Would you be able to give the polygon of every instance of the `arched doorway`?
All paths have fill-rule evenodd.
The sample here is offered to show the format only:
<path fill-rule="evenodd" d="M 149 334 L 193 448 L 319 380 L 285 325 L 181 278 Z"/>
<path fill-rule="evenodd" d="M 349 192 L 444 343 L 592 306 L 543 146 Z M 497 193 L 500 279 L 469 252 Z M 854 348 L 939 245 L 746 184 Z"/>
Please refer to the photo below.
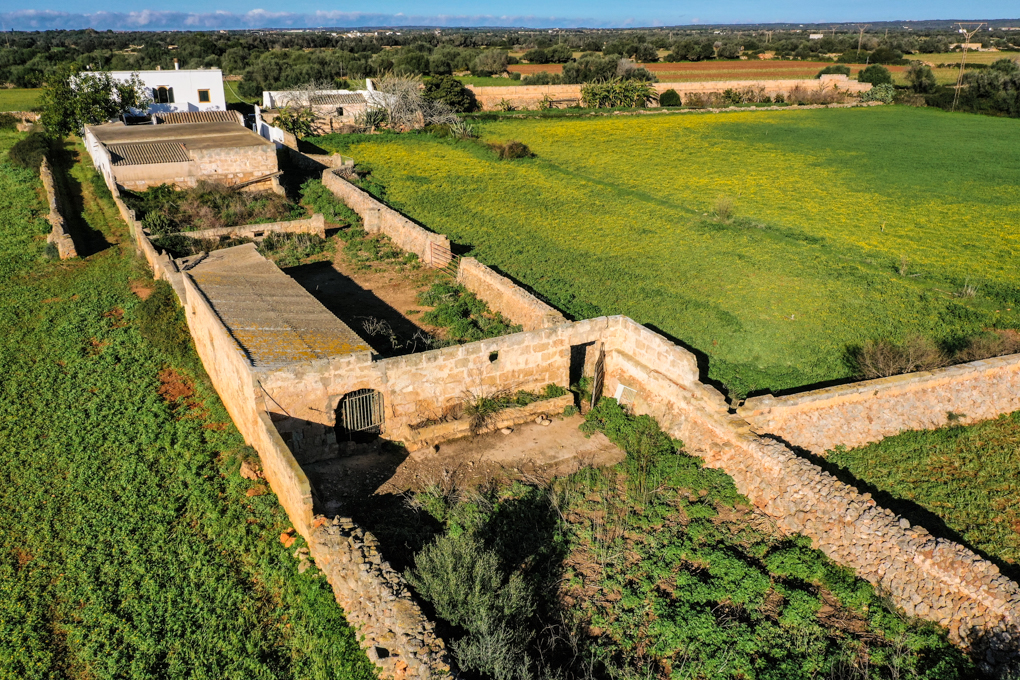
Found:
<path fill-rule="evenodd" d="M 340 399 L 336 411 L 336 432 L 338 441 L 365 441 L 373 439 L 379 435 L 384 421 L 383 397 L 380 392 L 372 389 L 359 389 L 346 394 Z"/>

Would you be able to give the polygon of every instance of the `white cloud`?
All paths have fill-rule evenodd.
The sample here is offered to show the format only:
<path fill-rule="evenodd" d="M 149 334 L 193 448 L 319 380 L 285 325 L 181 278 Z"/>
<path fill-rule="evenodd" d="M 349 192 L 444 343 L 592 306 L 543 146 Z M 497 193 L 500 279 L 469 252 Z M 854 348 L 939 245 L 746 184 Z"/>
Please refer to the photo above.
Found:
<path fill-rule="evenodd" d="M 607 27 L 634 24 L 633 19 L 622 22 L 580 18 L 544 17 L 531 15 L 511 16 L 475 15 L 429 15 L 381 14 L 334 11 L 318 11 L 308 14 L 269 11 L 259 8 L 241 14 L 222 11 L 194 13 L 146 10 L 124 13 L 113 12 L 75 13 L 46 10 L 21 10 L 0 14 L 5 28 L 19 30 L 44 30 L 93 28 L 99 30 L 138 30 L 292 28 L 330 26 L 340 27 L 427 26 L 451 27 L 456 26 L 575 27 Z"/>

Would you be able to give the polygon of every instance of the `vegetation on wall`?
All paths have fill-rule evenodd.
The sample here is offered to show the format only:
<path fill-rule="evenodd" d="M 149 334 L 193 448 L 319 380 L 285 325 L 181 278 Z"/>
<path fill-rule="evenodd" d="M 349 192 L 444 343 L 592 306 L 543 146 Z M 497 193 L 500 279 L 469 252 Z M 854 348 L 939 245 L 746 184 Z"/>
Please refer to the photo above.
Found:
<path fill-rule="evenodd" d="M 325 581 L 314 569 L 300 575 L 293 555 L 277 540 L 288 519 L 265 483 L 239 477 L 241 459 L 258 460 L 235 429 L 184 339 L 160 325 L 178 313 L 165 289 L 153 287 L 110 198 L 94 190 L 96 173 L 83 162 L 73 168 L 74 181 L 81 189 L 83 219 L 106 240 L 104 249 L 84 260 L 60 263 L 42 261 L 45 207 L 38 201 L 36 173 L 0 162 L 0 321 L 5 329 L 0 354 L 0 514 L 0 677 L 34 680 L 74 677 L 103 679 L 168 677 L 249 678 L 376 678 Z M 5 150 L 19 137 L 0 132 L 0 149 Z"/>

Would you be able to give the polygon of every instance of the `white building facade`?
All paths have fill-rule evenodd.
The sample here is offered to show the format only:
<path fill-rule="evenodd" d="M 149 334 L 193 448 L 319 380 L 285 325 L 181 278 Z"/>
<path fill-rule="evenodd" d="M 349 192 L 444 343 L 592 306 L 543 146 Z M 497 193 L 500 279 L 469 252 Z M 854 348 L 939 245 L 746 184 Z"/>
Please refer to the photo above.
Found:
<path fill-rule="evenodd" d="M 113 79 L 120 81 L 128 81 L 136 74 L 144 84 L 146 93 L 152 100 L 148 113 L 164 113 L 182 111 L 207 111 L 226 110 L 226 104 L 221 69 L 176 69 L 174 70 L 118 71 L 109 72 Z"/>

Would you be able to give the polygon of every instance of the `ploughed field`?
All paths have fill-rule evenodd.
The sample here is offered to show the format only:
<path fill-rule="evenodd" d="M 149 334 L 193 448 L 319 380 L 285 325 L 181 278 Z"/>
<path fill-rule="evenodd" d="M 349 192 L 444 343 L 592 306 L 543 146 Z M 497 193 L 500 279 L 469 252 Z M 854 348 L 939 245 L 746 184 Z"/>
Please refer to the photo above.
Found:
<path fill-rule="evenodd" d="M 736 392 L 788 388 L 848 377 L 847 350 L 870 339 L 923 335 L 950 346 L 986 328 L 1018 327 L 1020 222 L 1020 125 L 1017 121 L 902 107 L 855 109 L 477 121 L 482 141 L 522 140 L 537 157 L 502 162 L 482 144 L 423 134 L 322 137 L 317 144 L 352 156 L 370 173 L 362 184 L 427 227 L 473 249 L 472 254 L 521 281 L 576 318 L 624 313 L 707 355 L 710 375 Z"/>

